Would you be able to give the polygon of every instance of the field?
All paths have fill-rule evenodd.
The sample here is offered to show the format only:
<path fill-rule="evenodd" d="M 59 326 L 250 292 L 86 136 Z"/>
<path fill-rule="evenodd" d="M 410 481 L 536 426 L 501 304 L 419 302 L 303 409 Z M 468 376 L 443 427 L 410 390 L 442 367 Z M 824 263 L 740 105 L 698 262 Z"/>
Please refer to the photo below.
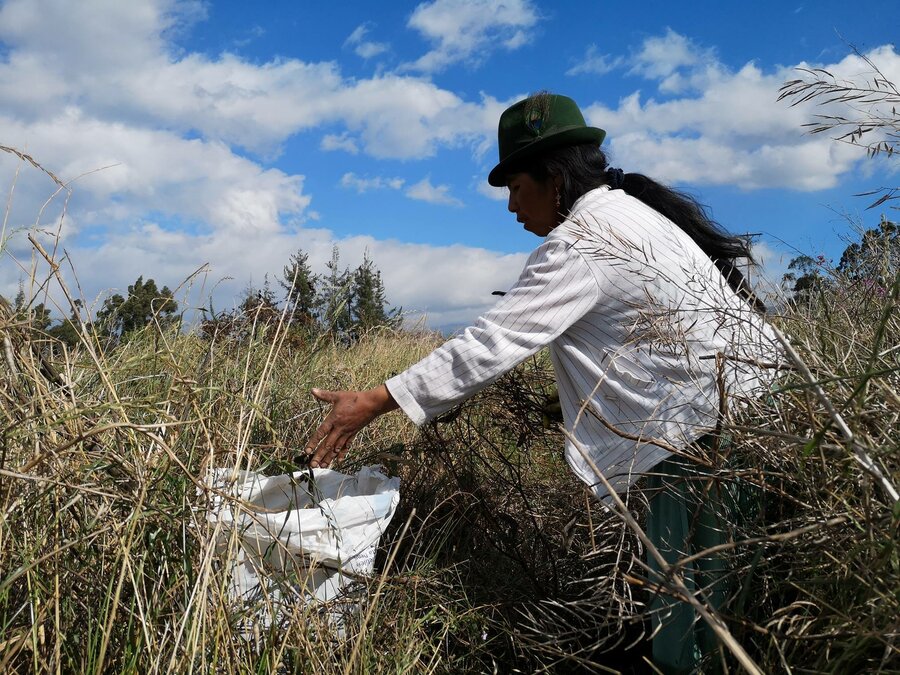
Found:
<path fill-rule="evenodd" d="M 554 380 L 546 355 L 538 354 L 447 417 L 417 430 L 400 412 L 383 416 L 361 434 L 342 470 L 378 463 L 402 479 L 400 508 L 381 543 L 374 578 L 364 581 L 366 600 L 340 635 L 322 621 L 321 607 L 298 604 L 285 624 L 241 635 L 240 612 L 226 603 L 224 577 L 205 516 L 210 494 L 204 479 L 210 467 L 240 467 L 275 475 L 294 470 L 292 460 L 324 413 L 308 389 L 371 387 L 414 362 L 441 341 L 431 333 L 373 330 L 350 345 L 288 329 L 280 322 L 254 326 L 238 339 L 210 337 L 152 325 L 113 348 L 85 335 L 76 349 L 64 349 L 6 307 L 0 315 L 0 411 L 3 427 L 0 484 L 0 672 L 443 673 L 476 672 L 649 672 L 647 606 L 658 582 L 663 593 L 678 590 L 672 577 L 652 578 L 644 567 L 638 531 L 644 519 L 640 489 L 629 498 L 631 524 L 591 499 L 572 476 L 562 455 L 563 436 L 542 414 Z M 754 506 L 730 521 L 731 594 L 719 617 L 733 642 L 762 672 L 900 672 L 900 508 L 891 492 L 900 482 L 900 276 L 881 287 L 836 273 L 803 303 L 785 304 L 772 321 L 789 337 L 797 353 L 782 364 L 777 387 L 756 405 L 732 415 L 725 424 L 732 441 L 705 455 L 716 484 L 748 490 Z M 737 669 L 735 651 L 724 646 L 717 658 Z"/>

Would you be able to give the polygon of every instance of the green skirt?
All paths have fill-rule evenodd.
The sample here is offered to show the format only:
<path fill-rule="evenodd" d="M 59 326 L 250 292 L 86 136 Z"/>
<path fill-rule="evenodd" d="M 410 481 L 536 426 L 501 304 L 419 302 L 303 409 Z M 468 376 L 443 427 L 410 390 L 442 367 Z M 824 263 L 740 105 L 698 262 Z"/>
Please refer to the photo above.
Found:
<path fill-rule="evenodd" d="M 737 509 L 733 491 L 730 487 L 724 487 L 696 464 L 687 460 L 673 457 L 658 464 L 648 478 L 649 512 L 645 532 L 669 565 L 685 557 L 729 541 L 731 529 L 730 522 Z M 655 594 L 650 605 L 653 631 L 652 652 L 655 666 L 665 673 L 688 673 L 701 672 L 718 672 L 721 661 L 717 654 L 719 643 L 713 630 L 688 603 L 661 592 Z M 723 608 L 729 596 L 727 551 L 721 554 L 703 557 L 680 568 L 681 575 L 689 591 L 695 595 L 700 591 L 699 599 L 717 611 Z M 648 565 L 660 580 L 661 571 L 657 561 L 647 552 Z"/>

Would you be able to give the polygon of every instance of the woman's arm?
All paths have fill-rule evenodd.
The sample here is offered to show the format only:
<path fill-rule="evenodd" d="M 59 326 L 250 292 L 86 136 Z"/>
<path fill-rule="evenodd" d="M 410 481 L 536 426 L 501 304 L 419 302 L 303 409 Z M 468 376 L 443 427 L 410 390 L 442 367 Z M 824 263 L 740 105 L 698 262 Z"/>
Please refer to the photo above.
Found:
<path fill-rule="evenodd" d="M 395 400 L 415 424 L 420 425 L 442 414 L 470 397 L 532 355 L 555 340 L 573 324 L 595 307 L 601 298 L 600 286 L 582 254 L 566 240 L 555 238 L 545 242 L 531 255 L 517 282 L 495 306 L 464 331 L 403 372 L 389 379 L 386 384 Z"/>
<path fill-rule="evenodd" d="M 472 395 L 555 339 L 596 304 L 600 296 L 599 286 L 583 257 L 569 242 L 557 239 L 544 243 L 532 253 L 516 285 L 488 312 L 462 333 L 380 387 L 364 392 L 312 392 L 320 399 L 336 406 L 307 444 L 307 453 L 313 456 L 313 466 L 326 466 L 335 458 L 343 457 L 347 446 L 359 430 L 383 412 L 400 406 L 413 422 L 419 425 L 441 414 Z"/>

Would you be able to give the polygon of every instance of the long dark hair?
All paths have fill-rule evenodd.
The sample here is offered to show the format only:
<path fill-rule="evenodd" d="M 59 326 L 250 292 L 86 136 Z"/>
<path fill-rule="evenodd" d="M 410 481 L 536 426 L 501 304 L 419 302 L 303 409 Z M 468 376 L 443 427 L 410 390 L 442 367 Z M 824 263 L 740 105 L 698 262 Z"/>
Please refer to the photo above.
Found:
<path fill-rule="evenodd" d="M 642 174 L 609 169 L 606 156 L 597 144 L 589 143 L 562 147 L 525 162 L 520 166 L 511 167 L 509 173 L 525 172 L 537 181 L 544 182 L 552 177 L 561 179 L 559 211 L 567 215 L 576 201 L 587 192 L 605 184 L 623 189 L 626 193 L 638 199 L 673 222 L 688 235 L 713 262 L 723 275 L 730 287 L 756 310 L 765 313 L 765 304 L 756 296 L 738 265 L 739 258 L 754 263 L 748 242 L 727 232 L 707 214 L 705 208 L 691 196 L 669 188 Z"/>

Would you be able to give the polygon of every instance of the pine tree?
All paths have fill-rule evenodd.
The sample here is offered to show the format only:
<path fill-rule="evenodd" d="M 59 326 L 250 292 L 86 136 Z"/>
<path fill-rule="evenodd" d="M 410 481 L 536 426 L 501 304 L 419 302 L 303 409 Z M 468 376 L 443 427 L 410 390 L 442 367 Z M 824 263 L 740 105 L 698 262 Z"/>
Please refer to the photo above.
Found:
<path fill-rule="evenodd" d="M 357 332 L 363 332 L 379 326 L 392 326 L 396 321 L 396 313 L 388 312 L 385 290 L 380 271 L 376 267 L 366 251 L 362 264 L 353 273 L 353 302 L 352 311 L 353 325 Z"/>
<path fill-rule="evenodd" d="M 282 279 L 277 280 L 287 293 L 286 299 L 292 309 L 291 325 L 303 327 L 312 327 L 315 323 L 320 300 L 317 294 L 318 275 L 313 274 L 308 262 L 308 254 L 299 249 L 291 255 L 289 263 L 284 267 Z"/>
<path fill-rule="evenodd" d="M 251 285 L 246 288 L 241 302 L 239 306 L 239 311 L 245 321 L 250 325 L 272 325 L 278 322 L 281 312 L 276 298 L 266 275 L 262 289 L 254 289 Z"/>
<path fill-rule="evenodd" d="M 828 265 L 824 257 L 820 255 L 815 258 L 804 254 L 792 259 L 788 265 L 789 272 L 782 276 L 782 285 L 790 294 L 790 301 L 800 305 L 808 305 L 814 296 L 820 293 L 830 283 Z"/>
<path fill-rule="evenodd" d="M 351 310 L 352 304 L 352 278 L 348 269 L 340 269 L 340 254 L 337 245 L 333 247 L 331 260 L 326 265 L 326 274 L 322 280 L 319 295 L 319 304 L 321 308 L 324 328 L 337 337 L 345 337 L 349 333 L 352 323 Z"/>
<path fill-rule="evenodd" d="M 42 303 L 36 305 L 32 307 L 30 302 L 26 298 L 23 282 L 20 280 L 17 293 L 14 300 L 13 309 L 18 320 L 27 321 L 36 330 L 44 332 L 49 328 L 52 323 L 50 316 L 51 310 Z"/>
<path fill-rule="evenodd" d="M 127 299 L 119 294 L 115 294 L 106 299 L 97 314 L 97 319 L 104 333 L 111 337 L 122 337 L 149 324 L 155 320 L 164 325 L 174 320 L 177 309 L 177 304 L 171 291 L 165 286 L 159 291 L 153 278 L 144 282 L 142 275 L 128 289 Z"/>
<path fill-rule="evenodd" d="M 50 317 L 50 309 L 45 307 L 43 303 L 36 305 L 31 312 L 31 324 L 36 330 L 44 332 L 50 327 L 52 320 Z"/>
<path fill-rule="evenodd" d="M 25 307 L 25 298 L 24 285 L 20 278 L 18 287 L 18 291 L 16 295 L 14 300 L 14 304 L 13 308 L 17 314 L 23 311 Z"/>
<path fill-rule="evenodd" d="M 80 313 L 79 314 L 83 302 L 79 299 L 75 299 L 73 303 L 72 312 L 70 318 L 65 319 L 60 323 L 49 328 L 47 332 L 50 336 L 69 346 L 71 348 L 78 344 L 81 338 L 79 327 L 82 323 Z"/>

